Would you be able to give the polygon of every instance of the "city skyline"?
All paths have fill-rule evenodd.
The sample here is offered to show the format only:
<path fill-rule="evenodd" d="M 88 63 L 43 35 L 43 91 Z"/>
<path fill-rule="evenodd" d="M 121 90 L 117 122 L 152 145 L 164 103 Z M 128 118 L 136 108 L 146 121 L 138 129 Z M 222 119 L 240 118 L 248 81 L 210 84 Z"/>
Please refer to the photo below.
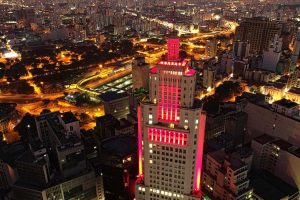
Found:
<path fill-rule="evenodd" d="M 300 199 L 300 91 L 300 0 L 244 0 L 240 1 L 224 0 L 143 0 L 54 0 L 50 1 L 36 0 L 0 0 L 0 200 L 59 200 L 66 199 L 107 200 L 269 200 Z"/>

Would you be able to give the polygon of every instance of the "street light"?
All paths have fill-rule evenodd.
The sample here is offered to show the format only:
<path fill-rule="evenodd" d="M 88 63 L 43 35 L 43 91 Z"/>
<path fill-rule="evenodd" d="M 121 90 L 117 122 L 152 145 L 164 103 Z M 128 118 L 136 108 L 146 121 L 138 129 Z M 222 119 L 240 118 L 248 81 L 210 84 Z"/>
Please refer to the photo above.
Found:
<path fill-rule="evenodd" d="M 219 15 L 215 15 L 215 19 L 218 20 L 220 20 L 221 16 Z"/>

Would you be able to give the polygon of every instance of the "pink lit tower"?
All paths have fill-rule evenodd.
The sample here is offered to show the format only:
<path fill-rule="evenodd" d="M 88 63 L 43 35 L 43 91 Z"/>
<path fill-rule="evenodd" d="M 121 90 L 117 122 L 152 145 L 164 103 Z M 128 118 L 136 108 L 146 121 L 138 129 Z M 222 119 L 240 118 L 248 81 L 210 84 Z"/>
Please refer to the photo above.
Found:
<path fill-rule="evenodd" d="M 189 60 L 179 58 L 179 49 L 180 45 L 178 37 L 173 35 L 168 39 L 168 54 L 167 59 L 159 62 L 156 67 L 150 69 L 149 86 L 149 96 L 142 101 L 138 109 L 138 144 L 139 166 L 139 176 L 137 181 L 135 190 L 136 200 L 162 200 L 169 199 L 173 200 L 177 199 L 190 200 L 200 199 L 201 195 L 200 186 L 204 139 L 206 115 L 200 108 L 196 106 L 194 101 L 196 80 L 196 73 L 193 69 L 189 69 Z"/>

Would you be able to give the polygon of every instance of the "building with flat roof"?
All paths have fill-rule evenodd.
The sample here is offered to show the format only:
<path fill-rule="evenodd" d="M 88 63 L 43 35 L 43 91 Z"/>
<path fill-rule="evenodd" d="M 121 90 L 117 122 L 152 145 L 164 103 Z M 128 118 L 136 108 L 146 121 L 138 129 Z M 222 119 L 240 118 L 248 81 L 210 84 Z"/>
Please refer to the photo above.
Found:
<path fill-rule="evenodd" d="M 106 139 L 114 136 L 123 135 L 133 135 L 135 132 L 135 125 L 133 124 L 128 120 L 124 118 L 119 119 L 121 120 L 116 119 L 113 115 L 109 114 L 107 115 L 106 115 L 96 118 L 96 134 L 98 135 L 100 139 Z"/>
<path fill-rule="evenodd" d="M 229 154 L 221 150 L 220 150 L 207 154 L 204 168 L 203 169 L 202 186 L 204 189 L 203 193 L 213 199 L 233 199 L 238 200 L 251 199 L 253 189 L 249 186 L 248 169 L 247 164 L 236 154 Z"/>
<path fill-rule="evenodd" d="M 299 104 L 296 103 L 286 99 L 282 99 L 277 101 L 276 101 L 272 103 L 272 108 L 278 113 L 280 113 L 286 116 L 292 117 L 295 116 L 299 115 Z"/>
<path fill-rule="evenodd" d="M 112 92 L 105 92 L 107 93 L 102 94 L 99 96 L 102 101 L 104 102 L 104 106 L 105 114 L 109 114 L 113 115 L 116 119 L 126 118 L 129 113 L 129 96 L 127 93 L 123 92 L 124 93 Z"/>
<path fill-rule="evenodd" d="M 95 131 L 96 129 L 96 134 L 98 135 L 100 139 L 111 138 L 109 137 L 115 136 L 115 128 L 119 126 L 120 124 L 119 120 L 114 117 L 114 116 L 110 114 L 106 114 L 106 115 L 99 117 L 96 118 L 96 126 Z"/>
<path fill-rule="evenodd" d="M 247 132 L 251 138 L 255 138 L 263 134 L 268 134 L 274 137 L 280 138 L 294 145 L 300 145 L 300 123 L 299 114 L 289 115 L 294 112 L 294 103 L 288 103 L 284 100 L 281 100 L 272 105 L 266 103 L 264 99 L 256 98 L 250 99 L 250 96 L 248 102 L 243 110 L 248 114 L 247 128 Z M 289 105 L 293 105 L 290 109 Z M 288 110 L 291 109 L 291 111 Z"/>
<path fill-rule="evenodd" d="M 38 135 L 44 146 L 47 148 L 64 145 L 65 142 L 70 142 L 72 138 L 76 141 L 76 137 L 80 139 L 80 130 L 79 121 L 75 118 L 73 114 L 69 112 L 65 113 L 53 112 L 49 113 L 46 113 L 39 116 L 35 117 L 36 124 L 38 132 Z"/>
<path fill-rule="evenodd" d="M 268 171 L 294 187 L 300 188 L 300 173 L 298 169 L 300 169 L 300 150 L 299 146 L 295 146 L 288 142 L 284 140 L 266 134 L 253 138 L 251 145 L 254 154 L 253 161 L 253 169 L 263 169 Z"/>
<path fill-rule="evenodd" d="M 35 118 L 37 128 L 39 137 L 42 142 L 47 149 L 51 150 L 52 153 L 57 160 L 57 161 L 61 175 L 65 177 L 70 177 L 86 168 L 86 164 L 84 152 L 84 146 L 80 138 L 80 133 L 79 122 L 75 118 L 70 115 L 72 113 L 62 114 L 58 113 L 60 112 L 53 112 L 40 115 Z"/>

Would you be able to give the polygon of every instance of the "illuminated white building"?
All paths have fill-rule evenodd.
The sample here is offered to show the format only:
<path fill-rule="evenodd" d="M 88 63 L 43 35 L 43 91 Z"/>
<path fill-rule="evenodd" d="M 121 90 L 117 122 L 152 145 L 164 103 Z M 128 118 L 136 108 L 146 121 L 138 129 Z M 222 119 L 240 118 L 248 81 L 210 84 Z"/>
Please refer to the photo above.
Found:
<path fill-rule="evenodd" d="M 275 72 L 282 53 L 282 38 L 279 38 L 278 34 L 277 36 L 276 34 L 274 38 L 270 43 L 269 48 L 263 52 L 263 62 L 262 69 L 264 69 L 270 71 Z"/>
<path fill-rule="evenodd" d="M 138 109 L 138 144 L 139 166 L 139 175 L 136 186 L 136 200 L 184 199 L 189 200 L 199 199 L 201 195 L 200 186 L 205 125 L 206 115 L 201 109 L 196 106 L 194 101 L 196 80 L 196 72 L 188 67 L 188 60 L 183 60 L 179 58 L 179 40 L 176 36 L 168 39 L 168 56 L 166 61 L 160 61 L 157 66 L 151 69 L 149 80 L 149 97 L 142 102 Z"/>

